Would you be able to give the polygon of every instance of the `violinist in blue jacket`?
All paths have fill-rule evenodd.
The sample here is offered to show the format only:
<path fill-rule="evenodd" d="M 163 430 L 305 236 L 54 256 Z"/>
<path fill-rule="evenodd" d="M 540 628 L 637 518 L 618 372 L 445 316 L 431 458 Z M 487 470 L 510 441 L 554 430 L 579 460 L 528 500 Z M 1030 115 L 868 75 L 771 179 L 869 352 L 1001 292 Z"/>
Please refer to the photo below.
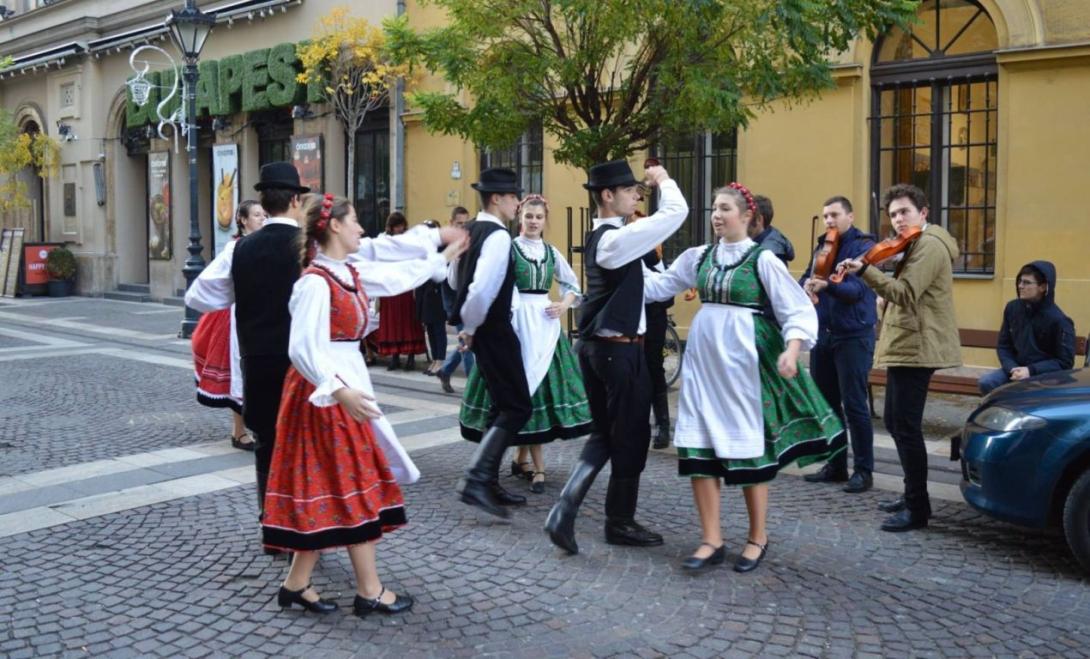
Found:
<path fill-rule="evenodd" d="M 805 290 L 817 299 L 816 305 L 819 321 L 819 339 L 810 353 L 811 373 L 818 387 L 849 433 L 854 469 L 849 479 L 846 451 L 838 453 L 818 472 L 805 476 L 808 482 L 845 482 L 844 492 L 863 493 L 873 487 L 873 428 L 869 411 L 867 382 L 875 350 L 876 294 L 855 275 L 848 275 L 838 284 L 813 276 L 815 258 L 823 249 L 826 239 L 825 234 L 819 238 L 810 264 L 800 280 Z M 824 203 L 822 215 L 827 232 L 835 229 L 838 236 L 834 263 L 849 258 L 859 258 L 875 244 L 875 238 L 855 228 L 852 203 L 844 196 L 834 196 Z"/>

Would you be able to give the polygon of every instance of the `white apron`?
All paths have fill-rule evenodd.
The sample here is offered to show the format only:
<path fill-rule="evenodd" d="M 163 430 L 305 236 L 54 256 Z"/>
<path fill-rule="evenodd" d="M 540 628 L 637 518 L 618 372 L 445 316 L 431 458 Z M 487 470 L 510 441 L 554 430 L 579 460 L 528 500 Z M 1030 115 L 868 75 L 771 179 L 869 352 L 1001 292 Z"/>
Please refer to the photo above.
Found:
<path fill-rule="evenodd" d="M 521 353 L 529 391 L 533 395 L 541 384 L 549 370 L 561 331 L 561 324 L 558 318 L 549 318 L 544 310 L 552 303 L 546 293 L 526 293 L 518 292 L 519 303 L 513 306 L 512 323 L 520 341 Z"/>

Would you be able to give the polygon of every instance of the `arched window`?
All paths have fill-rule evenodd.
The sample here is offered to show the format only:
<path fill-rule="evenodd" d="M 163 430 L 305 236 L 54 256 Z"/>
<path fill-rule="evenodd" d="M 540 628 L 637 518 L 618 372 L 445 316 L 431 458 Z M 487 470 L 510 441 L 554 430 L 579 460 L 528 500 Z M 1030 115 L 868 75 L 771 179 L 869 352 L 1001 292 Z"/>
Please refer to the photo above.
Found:
<path fill-rule="evenodd" d="M 946 227 L 958 242 L 962 254 L 955 264 L 956 273 L 991 275 L 994 271 L 997 138 L 997 66 L 994 52 L 998 45 L 997 31 L 986 11 L 974 0 L 925 0 L 918 10 L 916 23 L 907 31 L 894 27 L 877 42 L 870 74 L 873 88 L 871 119 L 872 168 L 872 228 L 884 237 L 889 231 L 889 217 L 877 208 L 883 190 L 896 183 L 912 183 L 923 189 L 930 199 L 929 221 Z"/>

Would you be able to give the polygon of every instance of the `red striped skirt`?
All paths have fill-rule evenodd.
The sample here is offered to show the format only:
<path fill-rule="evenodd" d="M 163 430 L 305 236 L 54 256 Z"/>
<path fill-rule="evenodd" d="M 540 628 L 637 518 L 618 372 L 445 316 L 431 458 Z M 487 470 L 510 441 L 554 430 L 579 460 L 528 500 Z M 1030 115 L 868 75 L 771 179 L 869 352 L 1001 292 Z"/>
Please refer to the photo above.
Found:
<path fill-rule="evenodd" d="M 403 497 L 381 449 L 376 444 L 370 423 L 353 420 L 340 405 L 316 407 L 307 400 L 315 388 L 292 367 L 286 376 L 277 422 L 276 439 L 264 502 L 263 541 L 267 547 L 301 551 L 328 549 L 371 541 L 406 523 Z"/>
<path fill-rule="evenodd" d="M 231 397 L 231 357 L 230 350 L 231 312 L 229 308 L 202 315 L 191 337 L 191 345 L 194 362 L 197 391 L 197 399 L 202 405 L 219 408 L 228 407 L 241 414 L 241 402 Z"/>
<path fill-rule="evenodd" d="M 379 327 L 373 336 L 380 355 L 411 355 L 427 353 L 422 323 L 417 320 L 413 291 L 409 291 L 400 295 L 380 299 Z"/>

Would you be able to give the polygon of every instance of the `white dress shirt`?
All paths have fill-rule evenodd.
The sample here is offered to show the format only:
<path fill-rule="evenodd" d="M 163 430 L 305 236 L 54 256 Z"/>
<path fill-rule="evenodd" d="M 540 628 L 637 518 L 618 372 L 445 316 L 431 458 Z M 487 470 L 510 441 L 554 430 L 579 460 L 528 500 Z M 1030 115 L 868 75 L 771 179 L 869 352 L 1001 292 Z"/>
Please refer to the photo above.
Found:
<path fill-rule="evenodd" d="M 504 222 L 494 215 L 482 211 L 476 216 L 476 221 L 492 222 L 500 226 L 503 230 L 494 231 L 486 238 L 482 246 L 467 293 L 459 313 L 466 334 L 472 336 L 485 319 L 489 309 L 496 298 L 503 283 L 511 256 L 511 238 Z M 448 271 L 448 282 L 453 289 L 458 290 L 457 259 L 451 265 Z"/>
<path fill-rule="evenodd" d="M 624 217 L 594 218 L 592 229 L 596 230 L 606 224 L 621 228 L 604 233 L 598 243 L 596 258 L 598 266 L 608 269 L 617 269 L 641 258 L 658 245 L 664 242 L 683 225 L 690 210 L 676 182 L 671 179 L 659 183 L 660 199 L 659 209 L 650 217 L 624 225 Z M 641 303 L 637 335 L 644 335 L 646 328 L 645 310 Z M 620 336 L 619 332 L 603 329 L 596 332 L 597 336 Z"/>
<path fill-rule="evenodd" d="M 438 230 L 420 225 L 400 235 L 394 237 L 383 233 L 375 238 L 362 238 L 357 252 L 349 257 L 349 261 L 397 261 L 425 258 L 435 253 L 441 242 Z M 231 269 L 233 258 L 233 250 L 225 249 L 204 269 L 185 294 L 185 305 L 201 312 L 209 312 L 229 307 L 235 301 Z M 299 227 L 295 219 L 281 217 L 267 218 L 263 225 L 280 224 Z"/>

